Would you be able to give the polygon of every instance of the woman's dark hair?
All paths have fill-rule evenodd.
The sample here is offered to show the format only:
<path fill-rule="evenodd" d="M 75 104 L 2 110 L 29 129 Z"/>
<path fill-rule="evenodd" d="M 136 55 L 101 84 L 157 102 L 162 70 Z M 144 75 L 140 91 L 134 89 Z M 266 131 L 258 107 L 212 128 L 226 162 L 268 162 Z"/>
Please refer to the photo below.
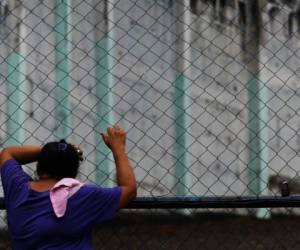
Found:
<path fill-rule="evenodd" d="M 77 152 L 75 148 L 64 140 L 60 140 L 59 142 L 50 142 L 44 145 L 38 158 L 37 167 L 37 174 L 39 177 L 45 175 L 51 178 L 54 178 L 59 180 L 63 178 L 75 178 L 78 172 L 79 164 L 79 157 Z"/>

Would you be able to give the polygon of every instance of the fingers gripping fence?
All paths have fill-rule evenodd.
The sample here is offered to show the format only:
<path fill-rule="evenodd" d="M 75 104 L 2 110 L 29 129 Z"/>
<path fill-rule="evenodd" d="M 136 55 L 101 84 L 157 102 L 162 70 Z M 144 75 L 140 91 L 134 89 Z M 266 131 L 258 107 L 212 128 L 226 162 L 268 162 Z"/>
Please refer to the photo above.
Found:
<path fill-rule="evenodd" d="M 0 8 L 1 61 L 0 90 L 0 142 L 2 147 L 16 144 L 39 143 L 64 138 L 82 147 L 87 158 L 80 170 L 80 180 L 112 187 L 115 183 L 113 158 L 98 134 L 117 122 L 127 130 L 127 149 L 138 181 L 138 197 L 128 208 L 213 208 L 256 207 L 255 216 L 268 218 L 271 214 L 267 207 L 298 207 L 300 200 L 297 195 L 300 190 L 298 177 L 300 141 L 299 92 L 299 53 L 298 49 L 300 2 L 256 0 L 154 0 L 102 0 L 54 0 L 34 1 L 2 0 Z M 34 165 L 24 169 L 34 175 Z M 285 197 L 289 193 L 294 196 L 281 198 L 281 191 Z"/>

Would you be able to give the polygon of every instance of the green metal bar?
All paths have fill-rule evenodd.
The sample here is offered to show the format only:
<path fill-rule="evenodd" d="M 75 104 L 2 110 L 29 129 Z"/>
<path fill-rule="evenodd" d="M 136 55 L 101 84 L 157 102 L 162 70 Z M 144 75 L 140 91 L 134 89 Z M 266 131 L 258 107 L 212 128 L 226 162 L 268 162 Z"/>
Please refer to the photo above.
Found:
<path fill-rule="evenodd" d="M 191 15 L 189 7 L 189 0 L 185 0 L 183 1 L 176 1 L 175 5 L 176 29 L 174 32 L 176 33 L 176 72 L 174 84 L 174 110 L 175 132 L 176 143 L 175 150 L 176 159 L 174 172 L 175 176 L 175 191 L 177 196 L 184 196 L 189 194 L 190 184 L 191 180 L 188 168 L 190 165 L 188 155 L 189 138 L 188 117 L 187 112 L 189 107 L 188 102 L 190 80 L 189 80 L 191 61 L 191 52 L 190 48 L 191 38 L 191 30 L 189 25 L 191 25 Z"/>
<path fill-rule="evenodd" d="M 260 178 L 261 168 L 260 163 L 261 165 L 260 152 L 261 152 L 259 135 L 260 127 L 259 113 L 260 107 L 259 102 L 259 82 L 255 77 L 249 81 L 247 85 L 248 97 L 248 116 L 249 138 L 248 136 L 249 144 L 249 158 L 248 162 L 249 174 L 249 182 L 248 186 L 250 194 L 259 196 L 260 192 Z"/>
<path fill-rule="evenodd" d="M 261 80 L 259 83 L 259 94 L 260 92 L 259 99 L 259 114 L 258 112 L 259 118 L 260 144 L 260 179 L 259 177 L 260 183 L 260 194 L 261 196 L 265 195 L 269 195 L 268 184 L 269 173 L 269 169 L 268 165 L 269 161 L 269 150 L 268 146 L 269 134 L 269 130 L 268 123 L 269 119 L 268 112 L 268 108 L 266 104 L 268 100 L 268 89 Z M 257 212 L 257 217 L 266 219 L 272 217 L 269 209 L 263 208 L 259 208 Z"/>
<path fill-rule="evenodd" d="M 268 148 L 266 144 L 268 140 L 268 129 L 267 125 L 268 121 L 268 114 L 266 104 L 268 97 L 267 89 L 259 79 L 260 49 L 260 42 L 262 38 L 262 6 L 258 0 L 245 1 L 246 13 L 246 22 L 244 27 L 242 26 L 241 33 L 242 47 L 244 50 L 243 57 L 248 76 L 247 86 L 248 98 L 248 113 L 249 143 L 248 164 L 249 182 L 248 184 L 249 194 L 259 196 L 264 195 L 267 191 L 268 168 L 267 164 L 269 160 L 268 155 Z M 260 209 L 255 211 L 258 218 L 270 218 L 270 211 L 261 207 Z"/>
<path fill-rule="evenodd" d="M 97 106 L 96 110 L 97 114 L 96 129 L 96 133 L 105 132 L 108 127 L 114 124 L 114 119 L 112 111 L 113 106 L 112 89 L 111 59 L 110 56 L 111 51 L 113 42 L 106 34 L 101 40 L 97 42 L 95 51 L 96 55 L 96 88 Z M 103 142 L 98 133 L 95 137 L 96 149 L 96 165 L 98 169 L 96 173 L 96 183 L 100 185 L 111 186 L 113 182 L 111 174 L 113 167 L 113 161 L 112 156 L 110 151 Z"/>
<path fill-rule="evenodd" d="M 268 180 L 268 163 L 269 159 L 267 142 L 268 140 L 268 128 L 267 124 L 268 120 L 268 113 L 266 105 L 267 97 L 268 92 L 266 87 L 264 87 L 263 83 L 255 77 L 249 81 L 247 85 L 248 97 L 248 112 L 249 140 L 249 160 L 248 164 L 249 182 L 248 186 L 250 195 L 260 196 L 268 194 L 268 190 L 267 186 Z M 260 218 L 269 218 L 270 214 L 269 210 L 265 208 L 261 208 L 257 210 L 256 216 Z"/>
<path fill-rule="evenodd" d="M 55 53 L 56 69 L 56 104 L 56 117 L 57 121 L 56 134 L 57 139 L 65 138 L 71 134 L 71 112 L 69 98 L 68 99 L 70 88 L 70 62 L 69 58 L 71 51 L 70 52 L 71 30 L 70 28 L 71 24 L 71 0 L 56 0 L 55 5 L 55 28 L 54 26 L 56 49 Z"/>
<path fill-rule="evenodd" d="M 8 73 L 6 84 L 8 100 L 7 101 L 7 113 L 9 118 L 7 122 L 7 138 L 6 145 L 18 145 L 23 143 L 25 139 L 25 131 L 23 127 L 25 120 L 26 116 L 25 110 L 24 103 L 27 97 L 26 92 L 26 80 L 25 73 L 24 58 L 18 53 L 13 51 L 7 58 L 7 75 Z"/>
<path fill-rule="evenodd" d="M 187 121 L 188 117 L 186 113 L 187 107 L 186 93 L 188 80 L 182 72 L 176 79 L 174 85 L 174 111 L 175 115 L 174 119 L 175 123 L 175 132 L 176 140 L 175 151 L 176 159 L 175 168 L 176 186 L 175 184 L 176 195 L 183 196 L 187 195 L 189 192 L 190 179 L 188 157 L 187 153 L 188 145 L 187 147 L 188 139 L 188 130 Z"/>

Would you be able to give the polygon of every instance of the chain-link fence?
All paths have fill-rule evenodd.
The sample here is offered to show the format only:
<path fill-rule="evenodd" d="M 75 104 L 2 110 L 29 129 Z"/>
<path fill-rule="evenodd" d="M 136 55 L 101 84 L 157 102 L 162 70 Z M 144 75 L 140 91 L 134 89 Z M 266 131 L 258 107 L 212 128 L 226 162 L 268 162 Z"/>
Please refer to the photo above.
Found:
<path fill-rule="evenodd" d="M 300 1 L 268 0 L 118 0 L 44 0 L 38 1 L 0 0 L 0 62 L 0 143 L 2 147 L 15 144 L 42 143 L 63 138 L 82 147 L 87 159 L 80 169 L 79 179 L 111 187 L 115 184 L 115 171 L 111 154 L 102 141 L 99 133 L 117 122 L 127 130 L 127 150 L 138 181 L 138 197 L 156 198 L 157 203 L 175 200 L 179 204 L 184 204 L 182 198 L 194 204 L 204 201 L 216 201 L 220 205 L 206 207 L 247 207 L 249 203 L 268 197 L 275 202 L 272 206 L 283 206 L 298 199 L 280 198 L 281 194 L 296 194 L 300 191 L 299 168 L 300 134 L 299 62 Z M 271 218 L 270 203 L 254 207 L 267 207 L 255 210 L 255 215 L 260 218 Z M 230 209 L 226 213 L 245 214 L 243 209 Z M 198 210 L 185 210 L 183 214 L 191 216 Z M 246 205 L 234 206 L 232 202 L 246 201 Z M 34 175 L 34 166 L 28 166 L 26 170 Z M 172 250 L 183 245 L 184 238 L 177 246 L 174 242 Z M 6 226 L 3 213 L 2 227 Z M 235 249 L 256 249 L 251 247 Z M 148 210 L 155 214 L 158 210 Z"/>

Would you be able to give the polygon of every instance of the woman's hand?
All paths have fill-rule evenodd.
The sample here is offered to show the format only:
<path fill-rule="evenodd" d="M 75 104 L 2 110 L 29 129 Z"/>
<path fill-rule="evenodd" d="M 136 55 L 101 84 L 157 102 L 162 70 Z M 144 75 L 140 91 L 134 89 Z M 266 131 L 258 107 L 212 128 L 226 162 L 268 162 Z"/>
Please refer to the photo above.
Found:
<path fill-rule="evenodd" d="M 116 125 L 112 127 L 107 128 L 107 134 L 101 133 L 101 135 L 106 145 L 110 148 L 113 153 L 123 152 L 125 151 L 126 137 L 126 132 L 120 126 Z"/>
<path fill-rule="evenodd" d="M 124 208 L 130 201 L 136 197 L 137 191 L 137 187 L 134 173 L 130 163 L 127 155 L 125 151 L 126 135 L 125 131 L 117 125 L 107 128 L 107 134 L 101 133 L 103 139 L 105 143 L 112 151 L 114 157 L 116 168 L 117 182 L 118 186 L 122 188 L 121 197 L 119 203 L 119 208 Z"/>

